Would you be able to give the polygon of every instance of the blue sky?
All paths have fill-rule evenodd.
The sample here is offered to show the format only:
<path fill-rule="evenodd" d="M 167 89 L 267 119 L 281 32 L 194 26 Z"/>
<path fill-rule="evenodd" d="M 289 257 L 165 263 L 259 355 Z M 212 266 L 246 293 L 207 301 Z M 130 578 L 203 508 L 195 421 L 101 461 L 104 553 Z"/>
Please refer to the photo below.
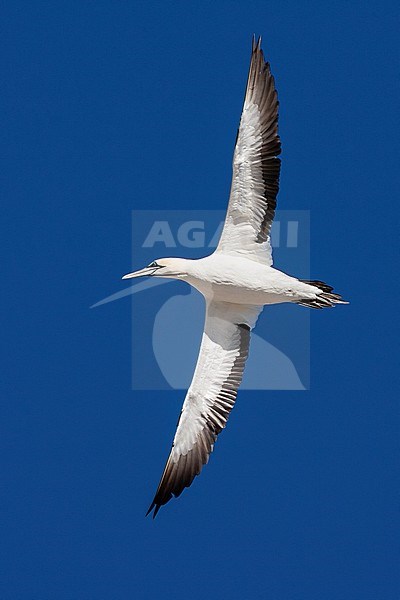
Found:
<path fill-rule="evenodd" d="M 398 507 L 398 415 L 394 379 L 398 366 L 396 258 L 398 231 L 398 40 L 398 3 L 348 2 L 117 2 L 9 2 L 2 5 L 1 59 L 3 308 L 1 554 L 0 597 L 4 600 L 125 600 L 132 598 L 210 598 L 294 600 L 391 600 L 398 597 L 397 557 Z M 223 209 L 227 204 L 231 159 L 254 32 L 263 36 L 263 47 L 272 65 L 281 102 L 282 176 L 279 208 L 311 211 L 310 255 L 312 276 L 333 284 L 352 304 L 311 314 L 311 390 L 299 392 L 243 392 L 207 468 L 193 486 L 151 520 L 144 518 L 166 459 L 183 396 L 183 392 L 131 390 L 131 304 L 128 297 L 90 311 L 92 303 L 125 287 L 119 277 L 131 269 L 131 210 L 136 209 Z M 142 320 L 152 318 L 150 302 Z"/>

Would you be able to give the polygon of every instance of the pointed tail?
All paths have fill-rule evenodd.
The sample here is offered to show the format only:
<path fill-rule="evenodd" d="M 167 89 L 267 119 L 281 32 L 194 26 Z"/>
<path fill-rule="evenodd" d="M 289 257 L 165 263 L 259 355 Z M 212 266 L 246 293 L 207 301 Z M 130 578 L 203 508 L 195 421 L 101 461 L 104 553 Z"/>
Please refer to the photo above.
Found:
<path fill-rule="evenodd" d="M 315 299 L 305 299 L 298 302 L 298 304 L 312 308 L 319 309 L 323 308 L 332 307 L 337 304 L 349 304 L 349 302 L 342 299 L 341 295 L 332 292 L 333 287 L 321 281 L 317 280 L 304 280 L 300 279 L 301 282 L 315 287 L 322 291 L 324 293 L 318 295 Z"/>

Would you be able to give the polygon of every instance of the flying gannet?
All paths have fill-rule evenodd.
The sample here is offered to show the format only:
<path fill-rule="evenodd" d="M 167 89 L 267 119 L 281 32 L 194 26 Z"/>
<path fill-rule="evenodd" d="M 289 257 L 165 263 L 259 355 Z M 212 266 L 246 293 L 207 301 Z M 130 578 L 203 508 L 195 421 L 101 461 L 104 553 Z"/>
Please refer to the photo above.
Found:
<path fill-rule="evenodd" d="M 265 62 L 260 39 L 253 38 L 251 60 L 243 108 L 233 157 L 233 175 L 227 214 L 219 243 L 214 253 L 201 259 L 163 258 L 156 260 L 141 270 L 125 275 L 123 279 L 145 276 L 173 278 L 187 282 L 204 296 L 206 304 L 205 323 L 197 365 L 183 405 L 169 457 L 148 514 L 154 509 L 153 517 L 174 496 L 179 496 L 206 464 L 218 435 L 225 426 L 236 399 L 249 350 L 250 334 L 263 307 L 270 304 L 288 302 L 318 309 L 347 303 L 326 284 L 321 281 L 302 280 L 288 275 L 272 267 L 271 229 L 279 186 L 281 145 L 278 133 L 278 99 L 269 63 Z"/>

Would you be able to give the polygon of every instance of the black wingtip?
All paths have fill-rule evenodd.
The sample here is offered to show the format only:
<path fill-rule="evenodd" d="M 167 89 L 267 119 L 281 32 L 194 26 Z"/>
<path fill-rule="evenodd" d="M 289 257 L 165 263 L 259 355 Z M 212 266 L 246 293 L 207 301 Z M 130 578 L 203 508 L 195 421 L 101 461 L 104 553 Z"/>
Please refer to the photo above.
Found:
<path fill-rule="evenodd" d="M 146 517 L 150 514 L 153 509 L 155 505 L 154 501 L 153 501 L 145 515 Z"/>
<path fill-rule="evenodd" d="M 161 507 L 162 506 L 157 504 L 153 501 L 147 512 L 145 516 L 147 517 L 152 511 L 154 508 L 154 512 L 152 516 L 153 520 L 155 518 L 157 514 Z"/>
<path fill-rule="evenodd" d="M 252 39 L 252 51 L 253 53 L 262 49 L 261 48 L 262 37 L 260 35 L 256 40 L 256 36 L 257 35 L 253 34 Z"/>

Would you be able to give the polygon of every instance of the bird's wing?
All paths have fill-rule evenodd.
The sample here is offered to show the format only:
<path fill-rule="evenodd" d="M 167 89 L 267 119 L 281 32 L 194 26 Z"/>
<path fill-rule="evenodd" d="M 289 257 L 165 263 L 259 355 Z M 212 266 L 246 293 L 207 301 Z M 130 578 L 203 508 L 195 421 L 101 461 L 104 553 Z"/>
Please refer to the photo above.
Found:
<path fill-rule="evenodd" d="M 216 251 L 236 255 L 241 255 L 256 261 L 272 265 L 272 252 L 270 238 L 271 227 L 275 212 L 276 202 L 279 187 L 281 142 L 278 133 L 278 100 L 273 77 L 271 73 L 269 63 L 265 62 L 261 46 L 261 37 L 256 44 L 253 38 L 252 54 L 244 102 L 233 159 L 233 177 L 227 214 L 220 240 Z"/>
<path fill-rule="evenodd" d="M 218 434 L 225 426 L 230 412 L 235 402 L 238 388 L 241 382 L 249 347 L 250 331 L 254 326 L 262 307 L 239 305 L 212 301 L 207 303 L 206 318 L 200 351 L 194 375 L 183 405 L 171 451 L 155 496 L 147 514 L 154 510 L 154 518 L 160 507 L 165 504 L 174 496 L 179 496 L 185 487 L 190 486 L 195 476 L 199 474 L 203 465 L 207 463 Z"/>

